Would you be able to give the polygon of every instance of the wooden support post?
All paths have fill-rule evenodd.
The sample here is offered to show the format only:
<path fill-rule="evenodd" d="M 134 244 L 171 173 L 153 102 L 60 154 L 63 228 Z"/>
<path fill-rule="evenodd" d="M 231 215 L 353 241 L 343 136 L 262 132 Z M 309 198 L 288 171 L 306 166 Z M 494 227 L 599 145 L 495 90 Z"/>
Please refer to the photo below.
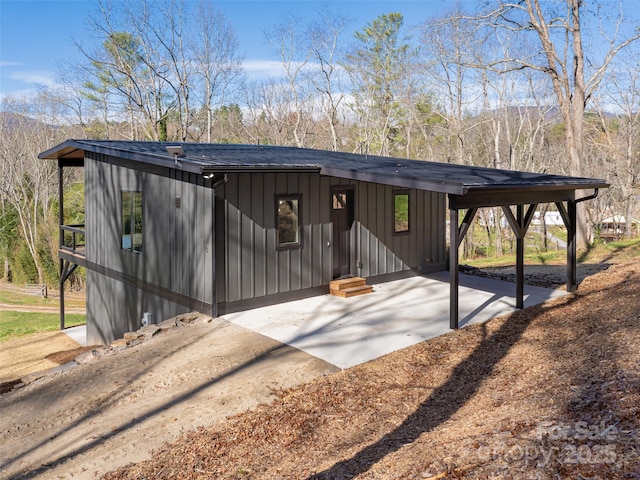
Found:
<path fill-rule="evenodd" d="M 64 260 L 60 258 L 60 281 L 59 285 L 60 299 L 60 330 L 64 330 L 65 326 L 65 310 L 64 289 L 64 285 L 66 278 L 66 265 Z"/>
<path fill-rule="evenodd" d="M 477 212 L 477 207 L 468 209 L 462 222 L 458 230 L 458 235 L 457 248 L 459 246 L 466 235 Z"/>
<path fill-rule="evenodd" d="M 458 209 L 450 209 L 450 244 L 449 259 L 450 281 L 450 329 L 458 329 L 459 324 L 458 297 L 459 278 L 458 265 L 459 228 L 458 225 Z"/>
<path fill-rule="evenodd" d="M 60 328 L 62 331 L 65 327 L 65 318 L 64 295 L 64 285 L 68 279 L 78 267 L 78 265 L 66 260 L 60 259 Z"/>
<path fill-rule="evenodd" d="M 64 232 L 63 228 L 64 222 L 64 201 L 63 178 L 63 164 L 62 160 L 58 159 L 58 167 L 59 211 L 59 248 L 64 245 Z M 59 287 L 60 297 L 60 330 L 65 329 L 64 289 L 65 277 L 66 271 L 64 259 L 60 259 L 60 283 Z"/>
<path fill-rule="evenodd" d="M 64 232 L 62 228 L 64 224 L 64 202 L 63 179 L 63 171 L 62 160 L 58 160 L 58 172 L 59 206 L 59 246 L 64 246 Z"/>
<path fill-rule="evenodd" d="M 538 204 L 530 204 L 525 215 L 524 210 L 524 205 L 520 204 L 516 206 L 516 215 L 515 218 L 509 206 L 503 206 L 503 211 L 507 220 L 511 227 L 516 237 L 516 308 L 521 309 L 524 307 L 524 242 L 526 234 L 533 217 Z"/>
<path fill-rule="evenodd" d="M 577 219 L 576 206 L 576 202 L 571 200 L 567 202 L 567 215 L 568 219 L 567 232 L 568 237 L 567 246 L 567 292 L 575 292 L 577 286 L 576 265 L 577 261 L 576 257 L 577 255 L 576 234 L 577 228 L 576 223 Z"/>
<path fill-rule="evenodd" d="M 455 208 L 450 208 L 450 245 L 449 258 L 450 280 L 450 329 L 457 329 L 459 326 L 459 282 L 458 259 L 459 247 L 471 224 L 477 212 L 477 208 L 469 208 L 466 213 L 461 225 L 458 225 L 458 214 L 459 210 Z"/>
<path fill-rule="evenodd" d="M 517 205 L 516 220 L 520 231 L 516 233 L 516 308 L 522 309 L 524 304 L 523 297 L 524 299 L 524 234 L 523 230 L 524 210 L 524 205 Z"/>
<path fill-rule="evenodd" d="M 567 277 L 567 292 L 574 292 L 577 286 L 576 269 L 576 265 L 577 261 L 576 256 L 576 216 L 576 201 L 568 200 L 566 209 L 562 202 L 555 202 L 567 230 L 567 255 L 566 259 Z"/>

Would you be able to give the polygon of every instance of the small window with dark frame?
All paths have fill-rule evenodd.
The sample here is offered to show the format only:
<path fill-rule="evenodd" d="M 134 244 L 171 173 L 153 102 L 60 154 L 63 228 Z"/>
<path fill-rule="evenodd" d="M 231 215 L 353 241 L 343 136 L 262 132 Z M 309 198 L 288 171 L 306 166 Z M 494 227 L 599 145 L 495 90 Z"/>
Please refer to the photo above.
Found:
<path fill-rule="evenodd" d="M 300 196 L 294 196 L 289 195 L 285 196 L 278 196 L 276 201 L 277 205 L 277 219 L 278 241 L 278 247 L 282 248 L 301 246 L 300 237 L 300 219 L 299 215 L 300 203 Z"/>
<path fill-rule="evenodd" d="M 347 202 L 347 193 L 337 192 L 332 194 L 332 199 L 333 197 L 332 208 L 335 210 L 341 210 L 346 208 Z"/>
<path fill-rule="evenodd" d="M 143 211 L 142 192 L 121 191 L 122 217 L 122 225 L 121 248 L 127 250 L 138 253 L 142 253 L 143 241 Z"/>
<path fill-rule="evenodd" d="M 399 191 L 393 193 L 394 221 L 394 233 L 407 233 L 410 231 L 409 218 L 409 193 L 405 191 Z"/>

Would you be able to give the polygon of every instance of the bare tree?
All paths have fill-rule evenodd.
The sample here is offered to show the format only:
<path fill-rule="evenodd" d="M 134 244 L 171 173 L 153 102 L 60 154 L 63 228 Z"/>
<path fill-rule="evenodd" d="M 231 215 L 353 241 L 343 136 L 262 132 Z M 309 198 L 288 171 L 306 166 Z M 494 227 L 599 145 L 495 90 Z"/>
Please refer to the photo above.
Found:
<path fill-rule="evenodd" d="M 325 10 L 320 13 L 320 18 L 309 25 L 307 29 L 307 37 L 310 41 L 311 56 L 318 63 L 318 67 L 310 69 L 309 74 L 310 81 L 320 96 L 319 107 L 328 127 L 330 135 L 330 148 L 334 151 L 339 151 L 341 144 L 339 129 L 340 125 L 344 123 L 341 119 L 340 111 L 346 94 L 341 90 L 342 80 L 342 70 L 338 64 L 343 54 L 340 47 L 340 38 L 350 21 L 347 17 Z"/>
<path fill-rule="evenodd" d="M 245 102 L 247 110 L 248 124 L 248 133 L 252 143 L 256 143 L 284 145 L 295 145 L 293 130 L 298 119 L 298 115 L 291 112 L 290 93 L 287 85 L 272 79 L 265 81 L 252 83 L 246 90 Z"/>
<path fill-rule="evenodd" d="M 140 136 L 134 125 L 142 129 L 143 137 L 155 140 L 166 140 L 170 137 L 185 140 L 193 117 L 191 92 L 194 87 L 194 65 L 188 48 L 190 44 L 187 34 L 187 12 L 183 1 L 152 2 L 145 0 L 115 5 L 101 0 L 99 4 L 100 17 L 91 22 L 92 29 L 103 42 L 94 52 L 81 45 L 77 46 L 90 62 L 86 69 L 93 74 L 95 80 L 86 82 L 87 94 L 95 103 L 116 109 L 117 113 L 126 112 L 132 129 L 130 136 L 134 140 Z M 168 129 L 171 120 L 173 130 Z M 108 119 L 114 115 L 104 115 Z"/>
<path fill-rule="evenodd" d="M 609 28 L 601 26 L 607 19 L 600 11 L 594 15 L 601 22 L 600 26 L 592 25 L 593 31 L 599 28 L 600 37 L 598 45 L 605 52 L 600 56 L 595 49 L 587 53 L 585 49 L 584 29 L 586 21 L 583 14 L 587 12 L 588 4 L 582 0 L 566 0 L 560 3 L 544 3 L 539 0 L 523 0 L 518 2 L 500 1 L 498 7 L 477 19 L 488 20 L 496 35 L 500 36 L 505 31 L 518 36 L 519 40 L 531 53 L 526 53 L 524 48 L 516 55 L 506 57 L 493 65 L 502 71 L 528 68 L 543 72 L 551 82 L 565 126 L 565 143 L 569 175 L 583 176 L 583 150 L 584 116 L 587 104 L 604 77 L 608 67 L 617 54 L 640 37 L 639 30 L 621 39 L 620 33 L 625 21 L 624 13 L 621 8 Z M 584 208 L 578 208 L 577 248 L 586 248 L 588 244 L 588 225 Z"/>
<path fill-rule="evenodd" d="M 3 206 L 9 205 L 16 213 L 18 220 L 18 230 L 27 247 L 36 269 L 38 283 L 45 283 L 45 273 L 43 265 L 43 256 L 51 247 L 44 228 L 52 206 L 52 201 L 57 190 L 57 165 L 53 162 L 39 161 L 37 157 L 40 152 L 53 146 L 68 136 L 70 130 L 63 128 L 65 116 L 68 112 L 62 109 L 63 102 L 46 91 L 40 91 L 34 99 L 3 97 L 0 118 L 0 198 Z"/>
<path fill-rule="evenodd" d="M 466 150 L 466 139 L 468 111 L 481 100 L 481 93 L 473 86 L 476 72 L 470 65 L 474 63 L 471 53 L 479 47 L 475 40 L 477 27 L 459 12 L 457 11 L 450 16 L 434 19 L 425 23 L 422 28 L 422 51 L 427 59 L 428 67 L 426 71 L 433 90 L 442 100 L 442 107 L 445 113 L 443 118 L 447 124 L 446 134 L 449 139 L 445 148 L 440 151 L 444 161 L 460 164 L 473 163 Z"/>
<path fill-rule="evenodd" d="M 157 10 L 160 18 L 156 21 L 150 14 L 140 26 L 141 31 L 145 33 L 143 38 L 150 37 L 148 44 L 156 43 L 158 47 L 148 53 L 151 58 L 158 56 L 158 64 L 157 75 L 170 87 L 174 104 L 169 109 L 177 118 L 175 138 L 185 142 L 192 119 L 191 108 L 192 104 L 191 93 L 194 87 L 192 78 L 195 74 L 195 68 L 190 58 L 191 54 L 188 50 L 189 41 L 187 37 L 188 28 L 185 24 L 187 21 L 184 2 L 174 0 L 161 5 Z M 168 132 L 163 135 L 165 140 L 169 137 Z"/>
<path fill-rule="evenodd" d="M 311 118 L 312 100 L 309 91 L 309 85 L 305 81 L 308 77 L 306 71 L 309 67 L 310 58 L 312 53 L 310 43 L 303 29 L 299 29 L 300 19 L 292 16 L 287 16 L 270 31 L 266 32 L 266 39 L 280 59 L 283 70 L 283 83 L 286 83 L 286 89 L 281 89 L 281 93 L 286 95 L 285 99 L 288 123 L 292 123 L 291 133 L 293 134 L 295 145 L 304 148 Z"/>
<path fill-rule="evenodd" d="M 443 139 L 448 135 L 447 124 L 447 117 L 440 105 L 436 100 L 437 96 L 433 93 L 422 93 L 413 97 L 410 104 L 407 105 L 409 118 L 407 146 L 409 150 L 407 152 L 407 157 L 414 158 L 442 161 L 443 157 Z"/>
<path fill-rule="evenodd" d="M 195 75 L 201 78 L 201 85 L 196 87 L 198 92 L 197 97 L 202 106 L 206 117 L 205 138 L 209 144 L 212 140 L 212 136 L 214 117 L 214 112 L 224 104 L 234 84 L 243 80 L 242 60 L 238 53 L 239 43 L 231 26 L 224 14 L 209 2 L 201 1 L 196 11 L 194 36 L 191 41 L 190 50 L 194 53 L 195 67 Z"/>
<path fill-rule="evenodd" d="M 100 3 L 103 19 L 93 21 L 92 25 L 97 34 L 103 38 L 102 45 L 91 53 L 85 46 L 77 45 L 90 62 L 86 69 L 92 71 L 95 81 L 86 82 L 87 94 L 99 107 L 112 110 L 103 114 L 103 118 L 113 118 L 125 114 L 130 127 L 130 139 L 139 139 L 137 126 L 143 130 L 143 137 L 157 140 L 162 138 L 162 124 L 166 119 L 165 97 L 166 85 L 157 82 L 151 70 L 146 68 L 144 57 L 145 53 L 140 38 L 127 31 L 132 29 L 124 26 L 119 28 L 115 26 L 111 8 Z"/>
<path fill-rule="evenodd" d="M 640 174 L 640 94 L 640 66 L 637 59 L 637 51 L 631 51 L 612 69 L 608 73 L 606 82 L 599 94 L 594 98 L 598 114 L 598 124 L 586 135 L 587 140 L 600 154 L 598 163 L 591 168 L 600 175 L 605 174 L 611 183 L 611 191 L 614 209 L 608 213 L 616 213 L 616 208 L 624 214 L 626 222 L 625 236 L 630 237 L 633 231 L 633 218 L 636 202 L 636 191 Z"/>

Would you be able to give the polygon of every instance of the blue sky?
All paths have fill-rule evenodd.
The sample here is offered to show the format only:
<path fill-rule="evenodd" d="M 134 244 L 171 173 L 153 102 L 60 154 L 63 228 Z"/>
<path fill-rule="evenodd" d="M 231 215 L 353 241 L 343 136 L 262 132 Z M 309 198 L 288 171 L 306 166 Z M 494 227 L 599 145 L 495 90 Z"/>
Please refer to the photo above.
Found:
<path fill-rule="evenodd" d="M 0 95 L 29 93 L 38 85 L 54 86 L 57 64 L 83 60 L 72 41 L 72 37 L 86 44 L 91 42 L 85 20 L 96 11 L 97 1 L 91 0 L 0 0 Z M 453 10 L 456 4 L 455 0 L 408 0 L 404 1 L 382 0 L 335 0 L 319 1 L 305 0 L 289 1 L 259 0 L 227 0 L 214 2 L 216 6 L 224 12 L 232 25 L 240 43 L 239 53 L 251 64 L 274 59 L 264 41 L 264 31 L 273 27 L 285 15 L 291 13 L 305 21 L 311 21 L 320 9 L 328 6 L 330 10 L 346 15 L 353 20 L 349 34 L 359 30 L 381 14 L 398 11 L 402 13 L 407 27 L 414 26 L 430 18 Z M 462 0 L 459 4 L 471 3 L 471 0 Z"/>

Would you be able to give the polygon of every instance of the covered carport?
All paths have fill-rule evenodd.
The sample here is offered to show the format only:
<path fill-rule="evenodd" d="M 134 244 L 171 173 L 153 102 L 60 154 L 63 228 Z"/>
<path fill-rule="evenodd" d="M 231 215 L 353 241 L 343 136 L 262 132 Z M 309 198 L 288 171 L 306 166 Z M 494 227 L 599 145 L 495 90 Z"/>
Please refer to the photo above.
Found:
<path fill-rule="evenodd" d="M 609 187 L 607 183 L 601 180 L 585 178 L 567 177 L 509 171 L 493 170 L 486 181 L 477 183 L 469 182 L 465 183 L 460 194 L 449 193 L 450 251 L 449 267 L 450 273 L 450 328 L 455 329 L 459 327 L 459 288 L 458 249 L 471 223 L 479 208 L 488 207 L 501 207 L 516 238 L 516 308 L 523 309 L 524 285 L 524 239 L 538 205 L 542 203 L 554 203 L 558 209 L 567 230 L 567 292 L 574 292 L 577 287 L 576 274 L 577 251 L 576 246 L 577 216 L 577 204 L 597 197 L 599 188 Z M 577 198 L 576 191 L 591 188 L 594 192 Z M 459 223 L 460 211 L 466 211 L 463 220 Z"/>
<path fill-rule="evenodd" d="M 459 290 L 458 249 L 479 208 L 490 207 L 501 207 L 516 238 L 516 308 L 523 308 L 524 268 L 524 239 L 538 204 L 555 203 L 567 229 L 567 292 L 573 292 L 576 288 L 576 243 L 577 219 L 576 210 L 579 203 L 595 198 L 600 188 L 607 188 L 609 184 L 600 179 L 509 170 L 433 162 L 392 159 L 384 159 L 377 157 L 374 162 L 364 159 L 353 159 L 348 163 L 325 162 L 321 167 L 321 173 L 351 179 L 375 182 L 408 188 L 415 188 L 447 194 L 449 207 L 450 329 L 457 329 L 459 325 Z M 462 211 L 465 217 L 459 221 Z"/>
<path fill-rule="evenodd" d="M 342 368 L 346 368 L 466 325 L 485 321 L 518 309 L 543 303 L 576 290 L 576 210 L 579 203 L 595 198 L 599 189 L 609 187 L 605 181 L 597 179 L 495 169 L 439 163 L 388 159 L 372 163 L 359 159 L 348 164 L 323 163 L 321 173 L 349 179 L 384 183 L 407 188 L 416 188 L 447 194 L 449 213 L 449 271 L 410 277 L 374 285 L 374 294 L 339 300 L 329 295 L 321 296 L 224 315 L 227 320 L 300 349 Z M 485 207 L 501 207 L 516 238 L 516 284 L 507 282 L 459 274 L 458 249 L 478 210 Z M 567 229 L 568 239 L 566 268 L 567 280 L 566 291 L 524 285 L 524 248 L 525 236 L 538 205 L 544 203 L 555 203 Z"/>

